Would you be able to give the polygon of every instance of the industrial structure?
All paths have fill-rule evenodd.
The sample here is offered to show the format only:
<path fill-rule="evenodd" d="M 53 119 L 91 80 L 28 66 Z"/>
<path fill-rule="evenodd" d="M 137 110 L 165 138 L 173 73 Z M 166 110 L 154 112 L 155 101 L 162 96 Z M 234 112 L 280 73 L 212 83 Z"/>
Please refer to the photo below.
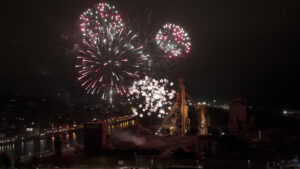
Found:
<path fill-rule="evenodd" d="M 176 95 L 177 96 L 176 101 L 173 106 L 170 113 L 169 118 L 169 125 L 165 125 L 164 128 L 168 127 L 169 134 L 172 135 L 182 136 L 189 135 L 191 134 L 191 130 L 195 129 L 198 131 L 193 134 L 198 135 L 207 135 L 207 129 L 205 115 L 205 110 L 203 106 L 199 105 L 186 93 L 185 89 L 184 80 L 180 78 L 179 83 L 179 89 Z M 189 107 L 187 104 L 188 102 L 193 104 L 195 108 L 195 111 L 191 111 L 190 112 Z M 191 120 L 189 116 L 194 116 Z"/>
<path fill-rule="evenodd" d="M 230 131 L 234 130 L 238 130 L 242 128 L 246 128 L 247 124 L 246 106 L 245 102 L 238 99 L 232 99 L 230 106 L 230 110 L 223 107 L 214 105 L 206 104 L 201 104 L 197 102 L 187 93 L 185 89 L 184 80 L 180 78 L 178 90 L 176 96 L 176 100 L 171 109 L 167 117 L 165 118 L 161 128 L 158 130 L 163 134 L 176 136 L 197 135 L 199 136 L 204 135 L 208 135 L 208 130 L 213 131 L 213 130 L 222 133 L 228 129 Z"/>

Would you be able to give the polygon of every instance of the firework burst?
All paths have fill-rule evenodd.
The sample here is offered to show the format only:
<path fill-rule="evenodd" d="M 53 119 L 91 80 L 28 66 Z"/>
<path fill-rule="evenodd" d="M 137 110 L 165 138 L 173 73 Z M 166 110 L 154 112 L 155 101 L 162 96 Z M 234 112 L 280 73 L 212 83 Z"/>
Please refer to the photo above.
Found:
<path fill-rule="evenodd" d="M 175 90 L 172 90 L 173 83 L 168 81 L 167 79 L 162 79 L 158 80 L 145 76 L 145 78 L 141 80 L 137 81 L 136 80 L 133 84 L 131 88 L 130 86 L 129 92 L 130 96 L 128 100 L 133 103 L 138 105 L 134 105 L 136 110 L 137 109 L 140 111 L 133 111 L 134 114 L 138 115 L 138 113 L 141 118 L 145 114 L 149 116 L 156 113 L 159 118 L 164 117 L 167 113 L 167 111 L 171 109 L 172 101 L 176 94 Z"/>
<path fill-rule="evenodd" d="M 98 36 L 95 41 L 91 42 L 85 39 L 83 39 L 78 58 L 81 63 L 75 66 L 79 69 L 79 76 L 78 80 L 88 93 L 102 95 L 102 99 L 112 101 L 113 92 L 122 95 L 128 92 L 128 87 L 131 86 L 133 81 L 137 78 L 143 75 L 146 69 L 148 55 L 144 54 L 142 45 L 138 45 L 137 35 L 125 28 L 120 29 L 113 25 L 106 28 L 99 29 L 101 36 Z"/>
<path fill-rule="evenodd" d="M 185 54 L 186 54 L 190 53 L 191 47 L 191 43 L 190 39 L 188 35 L 184 30 L 184 29 L 177 25 L 173 24 L 165 24 L 162 29 L 161 29 L 157 32 L 155 40 L 160 49 L 161 49 L 167 54 L 169 58 L 181 56 Z"/>
<path fill-rule="evenodd" d="M 123 29 L 124 25 L 123 19 L 114 6 L 107 3 L 98 3 L 98 4 L 93 6 L 93 7 L 86 10 L 80 17 L 81 24 L 80 24 L 83 37 L 90 42 L 96 43 L 96 42 L 103 31 L 103 29 L 105 29 L 112 26 L 116 28 L 116 33 L 117 33 Z"/>

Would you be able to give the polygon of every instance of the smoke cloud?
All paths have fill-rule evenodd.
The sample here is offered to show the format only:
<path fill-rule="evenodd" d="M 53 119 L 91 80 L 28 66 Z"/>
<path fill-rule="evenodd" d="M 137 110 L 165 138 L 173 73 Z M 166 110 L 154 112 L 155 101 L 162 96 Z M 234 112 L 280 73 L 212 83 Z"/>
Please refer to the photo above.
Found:
<path fill-rule="evenodd" d="M 134 144 L 139 146 L 144 144 L 145 142 L 145 138 L 140 136 L 134 135 L 131 133 L 127 131 L 114 131 L 111 136 L 111 139 L 116 139 L 120 141 L 130 142 L 134 143 Z"/>

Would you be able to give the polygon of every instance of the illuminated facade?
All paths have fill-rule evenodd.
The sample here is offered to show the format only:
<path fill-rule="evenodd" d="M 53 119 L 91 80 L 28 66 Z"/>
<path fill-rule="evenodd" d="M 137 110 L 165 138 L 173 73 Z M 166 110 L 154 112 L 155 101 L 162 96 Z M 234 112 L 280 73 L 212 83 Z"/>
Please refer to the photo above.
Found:
<path fill-rule="evenodd" d="M 207 135 L 208 133 L 207 129 L 206 120 L 204 113 L 205 109 L 203 106 L 198 106 L 198 110 L 197 108 L 198 112 L 197 110 L 198 115 L 200 115 L 199 121 L 200 121 L 198 129 L 198 135 Z M 200 110 L 200 114 L 199 112 Z"/>
<path fill-rule="evenodd" d="M 169 130 L 169 134 L 172 135 L 184 136 L 187 135 L 206 135 L 208 134 L 206 122 L 205 111 L 205 107 L 197 104 L 190 96 L 186 93 L 183 79 L 179 79 L 179 90 L 177 93 L 177 97 L 176 101 L 172 107 L 170 115 L 167 119 L 168 122 L 164 123 L 163 128 L 167 128 Z M 187 104 L 188 101 L 191 105 L 194 105 L 191 110 L 189 110 L 189 106 Z"/>

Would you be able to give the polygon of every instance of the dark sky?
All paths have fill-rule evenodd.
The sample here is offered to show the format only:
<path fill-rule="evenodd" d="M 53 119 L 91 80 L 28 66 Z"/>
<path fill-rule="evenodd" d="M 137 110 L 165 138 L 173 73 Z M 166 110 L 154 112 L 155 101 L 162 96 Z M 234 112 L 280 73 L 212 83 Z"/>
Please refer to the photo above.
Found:
<path fill-rule="evenodd" d="M 299 5 L 296 1 L 245 1 L 241 0 L 229 1 L 171 0 L 114 0 L 109 2 L 116 6 L 132 28 L 150 35 L 166 22 L 171 22 L 182 25 L 190 35 L 192 40 L 192 51 L 178 67 L 186 80 L 187 91 L 196 99 L 202 100 L 207 99 L 227 100 L 232 97 L 242 96 L 250 100 L 269 104 L 286 106 L 291 105 L 300 105 L 299 55 L 299 36 L 297 36 L 300 27 Z M 76 55 L 72 51 L 73 46 L 76 42 L 78 27 L 78 18 L 82 11 L 100 1 L 92 0 L 38 0 L 18 1 L 13 0 L 1 3 L 1 58 L 0 75 L 1 79 L 0 94 L 6 94 L 18 92 L 31 92 L 39 94 L 47 94 L 62 91 L 73 93 L 83 92 L 77 83 L 74 65 Z M 148 19 L 152 22 L 145 26 Z M 151 18 L 147 17 L 151 12 Z"/>

